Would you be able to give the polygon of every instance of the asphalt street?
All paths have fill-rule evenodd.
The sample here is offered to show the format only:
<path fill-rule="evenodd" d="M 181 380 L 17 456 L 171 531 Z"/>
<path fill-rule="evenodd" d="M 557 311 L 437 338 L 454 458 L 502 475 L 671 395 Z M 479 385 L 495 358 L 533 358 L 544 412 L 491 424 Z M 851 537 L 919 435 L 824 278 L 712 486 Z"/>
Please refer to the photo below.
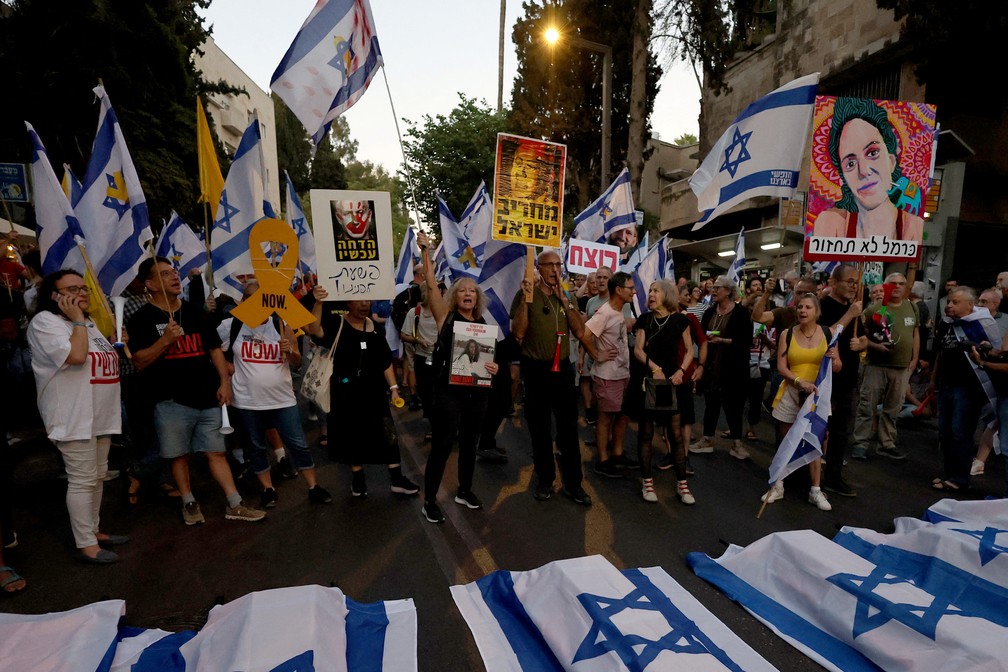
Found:
<path fill-rule="evenodd" d="M 890 532 L 895 516 L 918 517 L 942 496 L 929 485 L 942 472 L 933 420 L 900 424 L 900 445 L 911 453 L 904 463 L 880 457 L 848 464 L 845 475 L 859 490 L 855 499 L 830 496 L 835 510 L 825 514 L 806 502 L 807 490 L 790 485 L 784 500 L 769 506 L 760 520 L 756 518 L 774 448 L 769 418 L 764 414 L 750 460 L 738 461 L 728 455 L 729 441 L 719 438 L 715 454 L 691 457 L 697 473 L 690 483 L 698 504 L 687 508 L 675 498 L 673 472 L 655 471 L 656 505 L 642 501 L 638 477 L 611 479 L 590 473 L 592 447 L 582 444 L 587 489 L 595 505 L 584 508 L 558 495 L 543 503 L 531 497 L 531 447 L 521 414 L 506 421 L 497 439 L 511 457 L 507 464 L 478 463 L 474 489 L 487 506 L 476 512 L 454 504 L 455 460 L 450 461 L 439 500 L 448 520 L 441 526 L 424 521 L 419 498 L 391 495 L 385 468 L 367 467 L 369 497 L 351 498 L 349 470 L 329 461 L 324 451 L 315 450 L 320 482 L 335 495 L 333 505 L 310 506 L 302 480 L 277 482 L 280 502 L 260 524 L 224 520 L 225 499 L 199 460 L 194 460 L 194 489 L 208 521 L 202 526 L 184 527 L 178 501 L 147 493 L 136 507 L 127 506 L 125 477 L 106 483 L 102 529 L 132 536 L 116 566 L 88 566 L 74 560 L 59 455 L 41 437 L 28 433 L 14 448 L 17 457 L 15 522 L 20 545 L 4 555 L 28 580 L 29 588 L 17 596 L 0 596 L 0 611 L 24 613 L 62 611 L 112 597 L 127 601 L 126 625 L 172 630 L 201 627 L 211 606 L 257 590 L 313 583 L 338 586 L 357 602 L 413 597 L 419 618 L 419 669 L 426 671 L 467 671 L 484 669 L 475 644 L 447 589 L 497 570 L 530 570 L 557 559 L 600 553 L 619 568 L 661 566 L 760 654 L 783 671 L 820 669 L 715 589 L 696 577 L 685 564 L 686 554 L 696 550 L 718 557 L 729 543 L 745 545 L 772 532 L 808 528 L 831 538 L 843 524 Z M 398 412 L 405 474 L 420 484 L 428 447 L 423 440 L 427 425 L 417 412 Z M 999 458 L 992 458 L 970 497 L 1002 496 L 1005 470 Z M 250 479 L 239 485 L 251 503 L 258 503 L 258 487 Z M 592 438 L 592 429 L 581 423 L 581 440 Z"/>

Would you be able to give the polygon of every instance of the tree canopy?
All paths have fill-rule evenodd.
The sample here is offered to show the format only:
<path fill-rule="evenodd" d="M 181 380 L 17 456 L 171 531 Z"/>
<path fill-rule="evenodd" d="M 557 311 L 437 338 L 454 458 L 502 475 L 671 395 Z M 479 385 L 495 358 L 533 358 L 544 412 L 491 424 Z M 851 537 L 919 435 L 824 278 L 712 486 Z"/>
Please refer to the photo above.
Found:
<path fill-rule="evenodd" d="M 0 18 L 0 62 L 4 63 L 6 89 L 12 94 L 0 109 L 0 157 L 5 161 L 30 162 L 31 150 L 23 121 L 31 121 L 45 144 L 56 171 L 65 162 L 81 177 L 89 158 L 100 109 L 91 89 L 102 80 L 118 117 L 144 190 L 153 222 L 168 217 L 172 208 L 193 221 L 198 221 L 198 181 L 196 156 L 194 100 L 197 94 L 234 91 L 228 86 L 204 82 L 190 57 L 209 35 L 196 11 L 209 5 L 209 0 L 16 0 Z"/>

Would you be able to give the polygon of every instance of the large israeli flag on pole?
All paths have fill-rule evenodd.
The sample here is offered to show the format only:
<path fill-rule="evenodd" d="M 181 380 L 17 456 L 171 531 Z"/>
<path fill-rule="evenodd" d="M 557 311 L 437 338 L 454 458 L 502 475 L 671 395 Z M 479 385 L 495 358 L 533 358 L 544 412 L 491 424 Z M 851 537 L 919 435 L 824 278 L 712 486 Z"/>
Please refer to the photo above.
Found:
<path fill-rule="evenodd" d="M 485 260 L 481 269 L 478 284 L 486 296 L 487 300 L 486 311 L 483 316 L 488 324 L 496 325 L 499 329 L 499 338 L 502 339 L 510 333 L 510 309 L 512 300 L 519 290 L 524 277 L 527 252 L 527 247 L 522 244 L 491 240 L 487 240 Z"/>
<path fill-rule="evenodd" d="M 89 255 L 102 289 L 110 295 L 119 295 L 136 276 L 139 265 L 148 254 L 144 246 L 154 238 L 150 229 L 147 206 L 140 182 L 127 148 L 122 131 L 104 88 L 99 86 L 92 89 L 101 102 L 98 127 L 89 162 L 82 184 L 83 193 L 74 208 L 88 244 Z"/>
<path fill-rule="evenodd" d="M 83 233 L 68 199 L 55 175 L 42 142 L 31 124 L 25 122 L 33 148 L 31 168 L 38 239 L 41 258 L 43 276 L 65 268 L 75 270 L 83 276 L 85 269 L 84 261 L 77 243 L 77 238 L 83 239 Z"/>
<path fill-rule="evenodd" d="M 307 223 L 307 219 L 296 191 L 287 171 L 284 171 L 286 180 L 286 217 L 287 221 L 297 234 L 299 243 L 299 270 L 302 275 L 315 274 L 317 270 L 316 248 L 313 234 Z"/>
<path fill-rule="evenodd" d="M 0 669 L 14 671 L 71 672 L 77 670 L 97 670 L 108 652 L 116 642 L 119 619 L 125 612 L 125 602 L 121 600 L 107 600 L 64 612 L 33 615 L 0 613 Z"/>
<path fill-rule="evenodd" d="M 634 302 L 638 316 L 646 311 L 647 301 L 647 294 L 651 284 L 656 280 L 665 279 L 674 280 L 675 276 L 674 259 L 668 247 L 668 239 L 667 235 L 659 239 L 655 245 L 646 255 L 632 275 L 635 287 Z"/>
<path fill-rule="evenodd" d="M 742 271 L 746 263 L 745 250 L 745 245 L 744 228 L 739 233 L 735 250 L 735 257 L 727 272 L 726 277 L 733 285 L 738 286 L 742 275 Z"/>
<path fill-rule="evenodd" d="M 816 392 L 807 397 L 798 413 L 797 418 L 781 442 L 769 468 L 769 484 L 772 486 L 800 467 L 808 464 L 823 456 L 823 447 L 827 431 L 827 422 L 831 412 L 832 368 L 832 358 L 824 356 L 815 380 Z M 843 328 L 832 337 L 829 347 L 835 347 Z"/>
<path fill-rule="evenodd" d="M 758 196 L 792 197 L 797 185 L 813 111 L 819 72 L 792 81 L 750 104 L 724 132 L 688 182 L 697 196 L 701 217 L 692 229 L 696 230 L 743 200 Z"/>
<path fill-rule="evenodd" d="M 526 670 L 597 672 L 608 670 L 727 670 L 753 672 L 768 672 L 776 669 L 733 633 L 660 568 L 619 570 L 599 555 L 558 561 L 528 572 L 496 571 L 471 584 L 451 587 L 452 595 L 475 639 L 487 672 L 516 672 Z"/>
<path fill-rule="evenodd" d="M 243 288 L 238 276 L 252 274 L 251 258 L 249 252 L 249 234 L 252 227 L 266 216 L 265 212 L 261 157 L 258 147 L 261 141 L 258 119 L 253 119 L 244 133 L 227 176 L 211 233 L 211 255 L 215 287 L 241 301 Z"/>
<path fill-rule="evenodd" d="M 207 258 L 205 244 L 174 210 L 169 221 L 162 230 L 159 236 L 155 247 L 156 255 L 168 258 L 179 273 L 184 286 L 188 281 L 189 275 L 194 269 L 205 267 Z"/>
<path fill-rule="evenodd" d="M 636 218 L 630 182 L 630 175 L 628 169 L 624 168 L 605 192 L 575 217 L 575 227 L 571 237 L 601 243 L 606 242 L 611 235 L 619 230 L 636 226 Z"/>
<path fill-rule="evenodd" d="M 319 0 L 307 18 L 272 76 L 270 87 L 288 106 L 305 127 L 316 147 L 329 130 L 333 120 L 354 104 L 366 90 L 376 72 L 383 63 L 371 10 L 368 0 Z"/>
<path fill-rule="evenodd" d="M 421 255 L 417 240 L 416 231 L 412 226 L 408 226 L 401 246 L 395 270 L 395 292 L 396 296 L 407 289 L 413 278 L 413 268 L 420 261 Z M 391 319 L 386 322 L 385 334 L 387 343 L 390 349 L 397 357 L 401 356 L 402 346 L 401 338 L 398 328 Z"/>

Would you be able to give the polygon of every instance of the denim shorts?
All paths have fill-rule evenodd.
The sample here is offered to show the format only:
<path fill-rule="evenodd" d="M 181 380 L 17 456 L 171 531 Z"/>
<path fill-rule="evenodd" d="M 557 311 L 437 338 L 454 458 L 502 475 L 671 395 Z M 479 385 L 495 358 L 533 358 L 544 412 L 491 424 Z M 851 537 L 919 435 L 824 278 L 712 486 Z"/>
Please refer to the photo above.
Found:
<path fill-rule="evenodd" d="M 155 408 L 155 423 L 159 441 L 161 458 L 173 459 L 197 452 L 210 453 L 221 453 L 225 451 L 224 435 L 220 432 L 222 417 L 221 409 L 217 407 L 202 410 L 193 408 L 169 400 L 158 403 Z"/>

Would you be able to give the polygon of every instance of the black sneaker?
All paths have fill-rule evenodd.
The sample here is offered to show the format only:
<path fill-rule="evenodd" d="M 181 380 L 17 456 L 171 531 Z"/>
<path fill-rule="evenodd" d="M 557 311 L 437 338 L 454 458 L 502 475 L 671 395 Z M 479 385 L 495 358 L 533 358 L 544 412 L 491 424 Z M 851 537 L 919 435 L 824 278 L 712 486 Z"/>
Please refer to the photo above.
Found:
<path fill-rule="evenodd" d="M 426 502 L 422 507 L 422 513 L 426 520 L 431 523 L 438 524 L 444 523 L 444 517 L 438 505 L 434 502 Z"/>
<path fill-rule="evenodd" d="M 656 465 L 658 469 L 663 471 L 671 469 L 674 465 L 674 459 L 670 453 L 667 453 L 659 459 Z"/>
<path fill-rule="evenodd" d="M 333 499 L 330 493 L 320 486 L 316 485 L 308 491 L 309 502 L 312 504 L 325 504 L 332 503 Z"/>
<path fill-rule="evenodd" d="M 578 504 L 584 506 L 591 506 L 592 500 L 590 496 L 586 493 L 582 487 L 578 487 L 577 489 L 572 491 L 565 488 L 561 490 L 562 494 Z"/>
<path fill-rule="evenodd" d="M 290 458 L 285 457 L 280 459 L 277 465 L 277 471 L 281 478 L 288 480 L 295 479 L 299 474 L 289 459 Z"/>
<path fill-rule="evenodd" d="M 552 484 L 539 483 L 536 487 L 533 493 L 534 498 L 538 501 L 548 501 L 551 497 L 553 493 L 553 489 Z"/>
<path fill-rule="evenodd" d="M 688 454 L 685 460 L 685 466 L 684 470 L 686 476 L 691 476 L 695 475 L 695 470 L 693 466 L 690 461 Z"/>
<path fill-rule="evenodd" d="M 508 458 L 506 452 L 502 449 L 498 447 L 490 449 L 477 449 L 477 456 L 481 461 L 504 464 L 508 462 Z"/>
<path fill-rule="evenodd" d="M 367 497 L 367 491 L 365 475 L 363 470 L 353 471 L 352 474 L 351 493 L 353 497 Z"/>
<path fill-rule="evenodd" d="M 618 468 L 629 469 L 636 469 L 640 467 L 640 462 L 630 457 L 624 453 L 621 453 L 612 457 L 610 461 Z"/>
<path fill-rule="evenodd" d="M 900 461 L 905 460 L 908 456 L 906 452 L 902 451 L 895 447 L 881 447 L 876 451 L 878 455 L 883 456 L 896 461 Z"/>
<path fill-rule="evenodd" d="M 466 506 L 470 509 L 481 509 L 483 505 L 480 499 L 472 492 L 459 490 L 454 499 L 455 503 Z"/>
<path fill-rule="evenodd" d="M 416 495 L 419 491 L 418 487 L 408 479 L 400 474 L 400 475 L 391 477 L 391 492 L 404 495 Z"/>
<path fill-rule="evenodd" d="M 593 469 L 596 474 L 610 478 L 622 478 L 624 475 L 622 471 L 614 465 L 612 460 L 607 460 L 605 461 L 597 462 Z"/>
<path fill-rule="evenodd" d="M 586 424 L 592 426 L 596 424 L 597 418 L 597 411 L 593 408 L 587 408 L 585 414 Z"/>
<path fill-rule="evenodd" d="M 260 498 L 260 506 L 264 509 L 274 508 L 277 504 L 278 498 L 277 491 L 273 488 L 265 488 L 262 492 Z"/>
<path fill-rule="evenodd" d="M 856 497 L 858 493 L 843 479 L 841 478 L 836 481 L 827 481 L 825 479 L 822 483 L 822 489 L 832 493 L 847 497 Z"/>

